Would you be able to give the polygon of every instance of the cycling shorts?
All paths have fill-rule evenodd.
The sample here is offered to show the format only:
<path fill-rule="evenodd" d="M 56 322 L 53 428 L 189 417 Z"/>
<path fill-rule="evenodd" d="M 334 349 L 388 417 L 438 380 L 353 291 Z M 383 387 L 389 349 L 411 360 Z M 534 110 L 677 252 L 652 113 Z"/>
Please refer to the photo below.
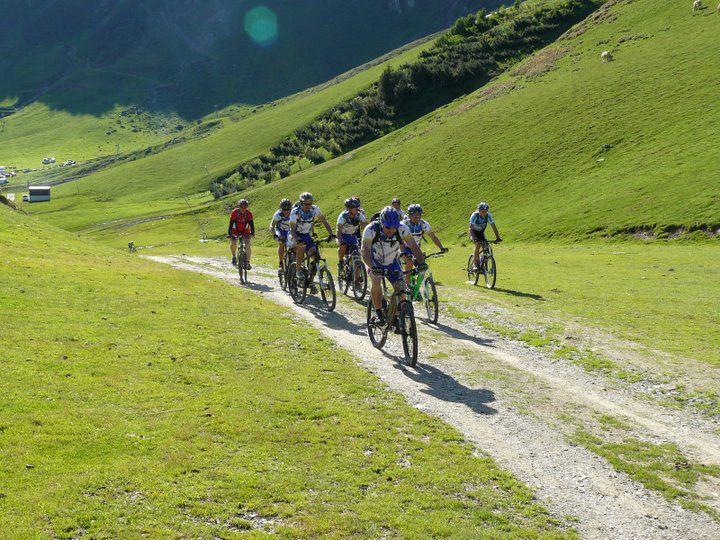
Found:
<path fill-rule="evenodd" d="M 487 243 L 487 241 L 485 237 L 485 231 L 478 231 L 474 230 L 472 231 L 473 241 L 477 243 L 478 242 Z"/>
<path fill-rule="evenodd" d="M 287 243 L 288 238 L 289 234 L 289 231 L 281 230 L 276 230 L 275 233 L 277 237 L 277 241 L 281 243 Z"/>
<path fill-rule="evenodd" d="M 300 242 L 305 244 L 305 248 L 306 252 L 316 247 L 316 243 L 310 234 L 306 233 L 307 234 L 297 234 L 299 241 Z"/>
<path fill-rule="evenodd" d="M 240 234 L 237 229 L 233 228 L 231 235 L 230 233 L 231 238 L 237 238 L 241 236 L 244 238 L 248 238 L 251 234 L 251 231 L 249 227 L 246 227 Z"/>
<path fill-rule="evenodd" d="M 376 265 L 374 266 L 382 268 L 387 271 L 387 278 L 390 283 L 393 284 L 397 283 L 399 281 L 403 281 L 403 270 L 399 261 L 397 259 L 389 265 Z"/>
<path fill-rule="evenodd" d="M 354 234 L 345 234 L 344 232 L 341 236 L 340 240 L 340 244 L 345 244 L 349 246 L 350 247 L 357 247 L 358 245 L 358 237 Z"/>

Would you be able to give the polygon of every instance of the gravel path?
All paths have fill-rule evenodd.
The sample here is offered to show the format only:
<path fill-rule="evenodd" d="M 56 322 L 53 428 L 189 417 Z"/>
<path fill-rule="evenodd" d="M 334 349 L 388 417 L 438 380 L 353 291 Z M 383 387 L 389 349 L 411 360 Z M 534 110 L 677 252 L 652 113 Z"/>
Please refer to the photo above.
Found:
<path fill-rule="evenodd" d="M 452 362 L 428 362 L 422 351 L 433 346 L 461 348 L 528 374 L 542 383 L 536 399 L 552 406 L 554 397 L 579 404 L 592 410 L 629 417 L 659 439 L 673 442 L 704 461 L 720 462 L 720 440 L 710 426 L 698 425 L 699 420 L 636 400 L 621 390 L 606 387 L 597 378 L 558 366 L 520 347 L 489 336 L 482 330 L 449 318 L 443 312 L 440 326 L 419 326 L 421 355 L 416 370 L 403 366 L 400 340 L 391 334 L 383 352 L 373 348 L 366 334 L 364 308 L 353 302 L 339 300 L 335 313 L 326 313 L 318 299 L 310 296 L 305 306 L 297 306 L 279 286 L 272 270 L 255 268 L 251 273 L 247 288 L 285 307 L 355 356 L 360 364 L 375 374 L 393 391 L 401 393 L 410 404 L 451 424 L 481 451 L 493 457 L 498 464 L 535 489 L 539 499 L 557 516 L 572 516 L 582 537 L 594 539 L 720 539 L 720 526 L 705 514 L 685 510 L 612 468 L 605 460 L 582 447 L 567 442 L 562 431 L 554 428 L 539 415 L 521 414 L 510 399 L 490 389 L 472 388 L 461 383 L 460 365 Z M 224 258 L 174 257 L 148 257 L 177 268 L 215 276 L 238 286 L 237 274 Z"/>

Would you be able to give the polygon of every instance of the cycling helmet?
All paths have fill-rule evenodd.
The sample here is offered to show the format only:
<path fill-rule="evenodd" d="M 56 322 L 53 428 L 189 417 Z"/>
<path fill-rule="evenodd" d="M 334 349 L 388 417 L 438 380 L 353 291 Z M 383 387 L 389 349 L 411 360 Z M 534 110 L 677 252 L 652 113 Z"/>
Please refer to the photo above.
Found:
<path fill-rule="evenodd" d="M 401 204 L 401 200 L 400 199 L 396 197 L 397 198 L 393 198 L 391 202 L 393 204 Z"/>
<path fill-rule="evenodd" d="M 281 200 L 280 205 L 280 209 L 285 210 L 289 210 L 292 208 L 292 204 L 290 200 L 286 198 Z"/>
<path fill-rule="evenodd" d="M 408 206 L 407 213 L 410 215 L 416 214 L 422 215 L 423 211 L 423 210 L 420 204 L 412 204 Z"/>
<path fill-rule="evenodd" d="M 479 211 L 483 211 L 481 210 L 487 211 L 489 210 L 489 206 L 488 203 L 484 202 L 482 202 L 477 205 L 477 210 Z"/>
<path fill-rule="evenodd" d="M 238 201 L 238 206 L 241 208 L 246 208 L 249 206 L 249 202 L 245 199 L 242 199 Z"/>
<path fill-rule="evenodd" d="M 312 194 L 308 192 L 305 192 L 300 195 L 300 202 L 302 203 L 308 201 L 314 201 L 314 198 Z"/>
<path fill-rule="evenodd" d="M 390 206 L 386 206 L 381 212 L 380 215 L 380 219 L 382 226 L 389 228 L 398 228 L 400 225 L 400 215 L 398 211 Z"/>
<path fill-rule="evenodd" d="M 360 205 L 358 200 L 355 198 L 353 198 L 352 197 L 345 200 L 345 207 L 349 209 L 352 208 L 359 208 Z"/>

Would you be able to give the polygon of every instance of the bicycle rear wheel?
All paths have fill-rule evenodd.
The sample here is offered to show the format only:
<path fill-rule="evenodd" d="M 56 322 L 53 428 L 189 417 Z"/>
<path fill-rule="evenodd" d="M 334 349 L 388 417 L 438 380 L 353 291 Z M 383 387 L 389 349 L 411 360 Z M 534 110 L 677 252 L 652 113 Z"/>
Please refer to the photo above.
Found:
<path fill-rule="evenodd" d="M 493 256 L 489 256 L 491 257 L 486 257 L 483 266 L 485 271 L 484 276 L 487 289 L 492 289 L 495 287 L 496 279 L 496 264 Z"/>
<path fill-rule="evenodd" d="M 475 265 L 474 254 L 470 254 L 468 260 L 467 269 L 468 281 L 476 286 L 479 279 L 479 271 L 475 269 Z"/>
<path fill-rule="evenodd" d="M 362 301 L 366 295 L 367 289 L 367 281 L 368 281 L 366 268 L 362 261 L 358 258 L 353 258 L 352 269 L 352 285 L 354 298 L 358 301 Z"/>
<path fill-rule="evenodd" d="M 284 266 L 279 268 L 278 269 L 278 277 L 279 283 L 282 289 L 286 291 L 287 285 L 287 271 L 285 267 Z"/>
<path fill-rule="evenodd" d="M 439 303 L 437 293 L 436 286 L 432 277 L 428 277 L 425 282 L 425 304 L 428 320 L 430 323 L 437 323 L 439 315 Z"/>
<path fill-rule="evenodd" d="M 293 262 L 288 270 L 287 281 L 288 291 L 294 302 L 299 304 L 304 302 L 305 300 L 307 289 L 304 285 L 298 282 L 297 273 L 297 266 L 295 262 Z"/>
<path fill-rule="evenodd" d="M 331 313 L 336 307 L 336 292 L 332 276 L 329 269 L 322 267 L 319 273 L 319 277 L 320 293 L 322 298 L 327 308 Z"/>
<path fill-rule="evenodd" d="M 400 303 L 399 316 L 399 321 L 404 353 L 406 362 L 409 366 L 413 367 L 417 364 L 418 352 L 418 341 L 417 330 L 412 303 L 408 301 L 404 301 Z"/>
<path fill-rule="evenodd" d="M 375 310 L 371 300 L 367 307 L 367 325 L 369 338 L 373 346 L 378 349 L 382 349 L 387 339 L 387 328 L 383 326 L 378 325 L 375 314 Z"/>

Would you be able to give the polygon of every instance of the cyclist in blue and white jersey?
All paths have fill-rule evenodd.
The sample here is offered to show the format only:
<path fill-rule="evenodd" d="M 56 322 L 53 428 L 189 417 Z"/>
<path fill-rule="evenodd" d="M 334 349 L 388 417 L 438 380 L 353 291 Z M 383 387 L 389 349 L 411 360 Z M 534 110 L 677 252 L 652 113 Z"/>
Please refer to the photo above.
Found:
<path fill-rule="evenodd" d="M 486 202 L 482 202 L 477 205 L 477 210 L 470 216 L 469 227 L 469 238 L 475 245 L 474 259 L 476 268 L 480 268 L 480 254 L 485 252 L 485 247 L 487 243 L 485 236 L 485 231 L 489 223 L 494 231 L 497 243 L 502 241 L 497 228 L 489 211 L 489 206 Z"/>
<path fill-rule="evenodd" d="M 389 281 L 397 291 L 404 287 L 403 271 L 399 259 L 399 249 L 402 243 L 406 244 L 416 259 L 418 270 L 423 271 L 427 270 L 423 254 L 407 227 L 400 222 L 400 215 L 394 208 L 387 206 L 380 213 L 379 219 L 371 223 L 364 229 L 362 241 L 362 258 L 368 269 L 368 274 L 371 278 L 371 297 L 378 321 L 384 325 L 382 310 L 382 276 L 386 272 Z"/>
<path fill-rule="evenodd" d="M 417 245 L 420 246 L 422 241 L 426 233 L 442 253 L 446 253 L 448 249 L 444 247 L 440 240 L 433 231 L 429 223 L 421 217 L 423 212 L 421 205 L 417 204 L 412 204 L 408 206 L 407 217 L 402 222 L 403 225 L 407 226 Z M 414 264 L 411 250 L 404 244 L 401 255 L 405 261 L 405 270 L 409 272 L 413 268 Z"/>
<path fill-rule="evenodd" d="M 325 227 L 330 237 L 334 237 L 333 232 L 327 220 L 320 209 L 313 204 L 314 199 L 312 194 L 306 192 L 300 195 L 300 205 L 295 207 L 291 212 L 289 220 L 291 232 L 288 248 L 294 248 L 296 256 L 297 266 L 297 273 L 298 279 L 305 279 L 307 270 L 304 265 L 305 255 L 311 256 L 317 253 L 317 245 L 313 239 L 312 234 L 316 221 L 319 220 Z M 310 275 L 311 282 L 315 275 Z"/>
<path fill-rule="evenodd" d="M 269 229 L 278 243 L 279 267 L 283 269 L 285 250 L 290 231 L 290 225 L 289 221 L 292 208 L 292 202 L 288 199 L 283 199 L 280 203 L 278 211 L 273 216 Z"/>
<path fill-rule="evenodd" d="M 364 214 L 360 212 L 360 200 L 354 197 L 345 200 L 345 211 L 340 214 L 337 221 L 337 227 L 336 236 L 338 247 L 338 272 L 342 274 L 343 268 L 343 259 L 350 247 L 358 247 L 358 231 L 363 227 L 367 225 L 367 220 Z"/>

